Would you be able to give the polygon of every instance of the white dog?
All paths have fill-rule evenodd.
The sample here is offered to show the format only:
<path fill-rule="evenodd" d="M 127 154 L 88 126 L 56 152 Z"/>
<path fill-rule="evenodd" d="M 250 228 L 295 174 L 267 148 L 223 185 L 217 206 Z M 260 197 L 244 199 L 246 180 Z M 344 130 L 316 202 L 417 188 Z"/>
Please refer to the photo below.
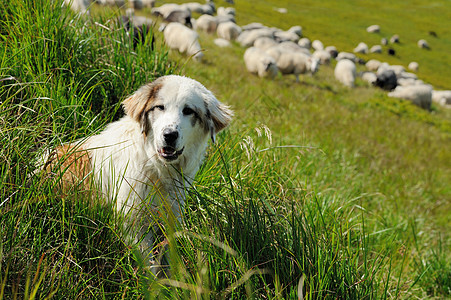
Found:
<path fill-rule="evenodd" d="M 189 187 L 204 157 L 209 139 L 214 141 L 215 135 L 230 123 L 233 113 L 228 107 L 218 101 L 213 94 L 197 81 L 181 76 L 170 75 L 162 77 L 140 88 L 122 103 L 127 116 L 110 124 L 100 134 L 86 138 L 76 143 L 63 145 L 57 148 L 53 156 L 53 160 L 46 158 L 45 170 L 51 168 L 59 173 L 64 187 L 80 183 L 87 184 L 88 179 L 92 178 L 96 188 L 107 198 L 117 203 L 117 210 L 126 215 L 136 243 L 141 237 L 140 250 L 152 260 L 152 251 L 155 241 L 151 230 L 152 222 L 148 215 L 165 213 L 165 219 L 180 220 L 184 208 L 185 188 Z"/>

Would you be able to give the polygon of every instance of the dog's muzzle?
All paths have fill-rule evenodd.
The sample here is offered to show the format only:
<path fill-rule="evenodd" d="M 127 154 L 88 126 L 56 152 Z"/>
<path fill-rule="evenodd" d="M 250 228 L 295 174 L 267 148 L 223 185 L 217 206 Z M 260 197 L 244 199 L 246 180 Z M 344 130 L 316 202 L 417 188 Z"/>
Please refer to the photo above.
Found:
<path fill-rule="evenodd" d="M 177 140 L 179 136 L 179 135 L 178 131 L 170 128 L 165 128 L 163 131 L 163 137 L 165 145 L 165 146 L 158 150 L 159 155 L 166 160 L 171 161 L 177 159 L 183 152 L 184 148 L 183 148 L 179 150 L 176 149 Z"/>
<path fill-rule="evenodd" d="M 184 147 L 182 149 L 178 150 L 177 151 L 174 147 L 168 146 L 166 146 L 158 150 L 159 155 L 166 160 L 171 161 L 175 160 L 183 153 Z"/>

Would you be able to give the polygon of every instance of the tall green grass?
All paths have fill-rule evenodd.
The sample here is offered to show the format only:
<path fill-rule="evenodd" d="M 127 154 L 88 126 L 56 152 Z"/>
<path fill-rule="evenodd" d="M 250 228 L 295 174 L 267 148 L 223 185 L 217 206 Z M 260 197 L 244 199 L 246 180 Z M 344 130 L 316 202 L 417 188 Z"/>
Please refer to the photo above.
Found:
<path fill-rule="evenodd" d="M 0 4 L 1 11 L 7 12 L 0 24 L 1 39 L 0 82 L 1 165 L 0 170 L 0 298 L 101 298 L 148 299 L 161 298 L 296 299 L 301 288 L 305 299 L 373 299 L 425 297 L 449 297 L 451 284 L 448 228 L 450 172 L 447 167 L 450 126 L 448 115 L 439 109 L 427 113 L 369 89 L 359 81 L 357 90 L 345 90 L 333 81 L 331 67 L 323 67 L 316 78 L 305 77 L 302 84 L 294 85 L 294 79 L 278 77 L 274 83 L 253 77 L 244 72 L 241 58 L 244 51 L 236 45 L 224 50 L 215 49 L 210 37 L 201 34 L 207 62 L 203 64 L 186 63 L 186 57 L 168 53 L 163 46 L 152 52 L 148 43 L 132 50 L 130 37 L 113 25 L 116 13 L 101 13 L 90 18 L 78 16 L 63 8 L 60 2 L 11 0 Z M 142 84 L 159 76 L 180 71 L 201 81 L 223 101 L 234 106 L 237 116 L 231 129 L 219 135 L 217 143 L 212 145 L 193 185 L 187 192 L 187 206 L 183 228 L 166 226 L 170 247 L 171 276 L 163 280 L 153 279 L 135 248 L 123 241 L 121 217 L 93 191 L 75 189 L 65 194 L 55 192 L 55 180 L 44 175 L 32 176 L 38 150 L 99 132 L 107 123 L 121 116 L 120 101 Z M 162 37 L 154 31 L 158 46 Z M 239 6 L 245 14 L 244 3 Z"/>

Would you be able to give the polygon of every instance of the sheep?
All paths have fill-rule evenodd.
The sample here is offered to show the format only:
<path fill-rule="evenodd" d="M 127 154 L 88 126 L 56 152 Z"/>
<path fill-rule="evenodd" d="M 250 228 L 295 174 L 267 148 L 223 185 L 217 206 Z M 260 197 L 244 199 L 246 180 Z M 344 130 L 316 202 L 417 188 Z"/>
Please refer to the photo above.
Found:
<path fill-rule="evenodd" d="M 204 55 L 201 51 L 201 47 L 198 41 L 199 35 L 193 30 L 180 23 L 174 22 L 163 26 L 160 30 L 162 30 L 164 35 L 164 39 L 167 45 L 172 49 L 176 49 L 181 53 L 185 53 L 188 55 L 193 57 L 196 61 L 201 61 Z"/>
<path fill-rule="evenodd" d="M 389 69 L 379 68 L 377 74 L 377 79 L 375 83 L 375 86 L 377 86 L 385 90 L 389 90 L 390 91 L 394 89 L 397 85 L 397 78 L 395 72 L 391 69 Z"/>
<path fill-rule="evenodd" d="M 90 15 L 89 14 L 89 6 L 91 5 L 91 1 L 89 0 L 64 0 L 64 4 L 69 7 L 70 7 L 71 10 L 77 13 L 86 14 Z"/>
<path fill-rule="evenodd" d="M 289 29 L 286 31 L 291 32 L 292 32 L 296 34 L 299 38 L 302 37 L 302 27 L 297 25 L 296 25 L 294 26 L 293 26 Z"/>
<path fill-rule="evenodd" d="M 257 29 L 244 31 L 238 36 L 236 40 L 239 42 L 242 47 L 248 47 L 253 46 L 254 43 L 257 38 L 262 37 L 268 37 L 273 38 L 274 36 L 274 30 L 273 30 L 269 28 L 259 28 L 261 29 Z"/>
<path fill-rule="evenodd" d="M 230 41 L 235 40 L 239 37 L 242 31 L 240 27 L 234 23 L 229 21 L 230 22 L 219 23 L 217 27 L 217 33 L 218 37 L 225 39 Z"/>
<path fill-rule="evenodd" d="M 203 14 L 197 19 L 196 24 L 196 29 L 203 31 L 210 34 L 215 33 L 217 29 L 218 24 L 216 18 L 216 17 L 207 14 Z"/>
<path fill-rule="evenodd" d="M 334 46 L 328 46 L 325 48 L 325 52 L 326 51 L 330 54 L 332 58 L 336 58 L 338 55 L 338 51 L 336 47 Z"/>
<path fill-rule="evenodd" d="M 272 79 L 277 75 L 278 71 L 277 65 L 275 60 L 270 56 L 260 49 L 255 47 L 250 47 L 245 51 L 244 55 L 244 59 L 247 70 L 251 73 L 256 74 L 260 77 L 268 77 Z"/>
<path fill-rule="evenodd" d="M 380 45 L 375 45 L 370 48 L 370 53 L 382 53 L 382 46 Z"/>
<path fill-rule="evenodd" d="M 318 40 L 314 40 L 312 43 L 312 48 L 316 50 L 323 50 L 324 48 L 324 46 L 322 42 Z"/>
<path fill-rule="evenodd" d="M 267 28 L 267 27 L 260 23 L 256 22 L 255 22 L 253 23 L 252 23 L 242 26 L 242 30 L 244 31 L 248 31 L 258 29 Z"/>
<path fill-rule="evenodd" d="M 266 50 L 278 44 L 274 39 L 267 37 L 261 37 L 257 39 L 256 39 L 253 46 L 259 48 L 263 50 Z"/>
<path fill-rule="evenodd" d="M 383 46 L 388 45 L 388 39 L 386 38 L 382 38 L 381 41 L 381 45 L 385 45 Z"/>
<path fill-rule="evenodd" d="M 366 44 L 362 42 L 361 43 L 360 42 L 356 48 L 354 48 L 353 52 L 356 53 L 361 53 L 365 54 L 368 53 L 368 48 L 367 44 Z"/>
<path fill-rule="evenodd" d="M 188 9 L 192 12 L 195 12 L 202 15 L 205 14 L 209 15 L 213 15 L 215 11 L 215 7 L 214 3 L 210 2 L 207 3 L 202 5 L 202 4 L 195 2 L 189 2 L 191 3 L 186 3 L 179 5 L 183 8 Z"/>
<path fill-rule="evenodd" d="M 366 68 L 370 71 L 377 71 L 380 66 L 381 66 L 381 62 L 380 61 L 375 59 L 372 59 L 370 60 L 365 64 Z"/>
<path fill-rule="evenodd" d="M 338 60 L 346 59 L 350 60 L 354 62 L 357 62 L 358 60 L 357 56 L 355 54 L 347 52 L 339 52 L 336 58 Z"/>
<path fill-rule="evenodd" d="M 332 57 L 328 51 L 324 50 L 318 50 L 314 52 L 312 56 L 316 58 L 320 61 L 321 64 L 328 65 L 330 62 Z"/>
<path fill-rule="evenodd" d="M 398 78 L 397 80 L 397 84 L 400 86 L 420 85 L 424 84 L 425 83 L 421 80 L 413 78 Z"/>
<path fill-rule="evenodd" d="M 137 45 L 140 43 L 144 44 L 150 32 L 150 46 L 151 50 L 154 50 L 154 37 L 151 29 L 155 26 L 154 20 L 141 16 L 121 16 L 119 19 L 120 26 L 124 28 L 128 34 L 133 34 L 133 49 L 136 49 Z"/>
<path fill-rule="evenodd" d="M 156 16 L 162 18 L 164 22 L 177 22 L 187 26 L 188 27 L 192 28 L 191 17 L 191 11 L 187 8 L 177 4 L 168 3 L 170 4 L 165 4 L 159 7 L 152 8 L 151 13 Z"/>
<path fill-rule="evenodd" d="M 416 72 L 419 70 L 419 64 L 416 62 L 410 62 L 408 66 L 408 69 L 413 71 Z"/>
<path fill-rule="evenodd" d="M 391 97 L 399 98 L 411 101 L 414 104 L 422 108 L 430 110 L 432 99 L 432 87 L 429 85 L 422 84 L 424 85 L 399 86 L 396 87 L 394 91 L 388 93 L 388 96 Z"/>
<path fill-rule="evenodd" d="M 380 31 L 380 26 L 378 25 L 372 25 L 368 27 L 367 27 L 366 31 L 369 33 L 379 33 Z"/>
<path fill-rule="evenodd" d="M 399 43 L 400 41 L 399 35 L 397 34 L 393 35 L 390 39 L 390 41 L 393 45 L 395 43 Z"/>
<path fill-rule="evenodd" d="M 274 36 L 275 40 L 279 42 L 288 41 L 296 42 L 297 43 L 299 39 L 299 37 L 296 33 L 288 31 L 276 31 L 274 34 Z"/>
<path fill-rule="evenodd" d="M 451 90 L 445 90 L 439 91 L 433 90 L 432 93 L 432 101 L 433 101 L 438 104 L 443 106 L 447 106 L 451 105 Z"/>
<path fill-rule="evenodd" d="M 311 41 L 307 38 L 302 38 L 298 41 L 298 45 L 303 48 L 310 49 L 311 47 Z"/>
<path fill-rule="evenodd" d="M 297 52 L 301 52 L 309 56 L 311 56 L 311 55 L 310 51 L 306 49 L 301 47 L 297 44 L 293 42 L 289 41 L 285 41 L 278 44 L 278 48 L 279 47 L 284 50 Z"/>
<path fill-rule="evenodd" d="M 372 85 L 374 85 L 377 79 L 377 77 L 375 73 L 367 71 L 360 73 L 360 77 L 365 81 Z"/>
<path fill-rule="evenodd" d="M 348 87 L 354 87 L 354 84 L 356 76 L 356 67 L 354 62 L 348 59 L 341 59 L 341 60 L 337 62 L 334 72 L 335 78 L 343 84 Z"/>
<path fill-rule="evenodd" d="M 230 15 L 234 16 L 236 15 L 236 11 L 235 8 L 231 7 L 219 7 L 217 10 L 217 15 L 220 16 L 225 16 Z"/>
<path fill-rule="evenodd" d="M 394 56 L 396 53 L 396 52 L 393 48 L 389 48 L 388 50 L 387 48 L 387 53 L 390 55 Z"/>
<path fill-rule="evenodd" d="M 307 54 L 300 52 L 285 51 L 281 53 L 281 54 L 277 60 L 277 66 L 282 74 L 286 75 L 290 74 L 294 74 L 296 77 L 296 82 L 299 82 L 299 75 L 303 74 L 308 72 L 313 75 L 318 71 L 319 65 L 319 61 L 317 58 L 309 56 Z"/>
<path fill-rule="evenodd" d="M 417 43 L 418 47 L 421 48 L 426 49 L 430 49 L 429 45 L 426 40 L 422 39 L 420 39 Z"/>
<path fill-rule="evenodd" d="M 156 0 L 129 0 L 129 6 L 134 9 L 142 9 L 146 7 L 153 8 L 155 5 Z"/>

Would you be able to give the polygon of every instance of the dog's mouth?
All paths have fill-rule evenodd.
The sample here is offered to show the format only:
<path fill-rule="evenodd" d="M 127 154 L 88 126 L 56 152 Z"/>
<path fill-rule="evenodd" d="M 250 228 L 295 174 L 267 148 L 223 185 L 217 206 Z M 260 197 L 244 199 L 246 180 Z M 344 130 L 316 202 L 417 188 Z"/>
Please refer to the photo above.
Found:
<path fill-rule="evenodd" d="M 184 147 L 182 149 L 178 150 L 177 151 L 174 147 L 168 146 L 166 146 L 158 150 L 159 155 L 163 158 L 168 161 L 172 161 L 175 160 L 183 153 Z"/>

